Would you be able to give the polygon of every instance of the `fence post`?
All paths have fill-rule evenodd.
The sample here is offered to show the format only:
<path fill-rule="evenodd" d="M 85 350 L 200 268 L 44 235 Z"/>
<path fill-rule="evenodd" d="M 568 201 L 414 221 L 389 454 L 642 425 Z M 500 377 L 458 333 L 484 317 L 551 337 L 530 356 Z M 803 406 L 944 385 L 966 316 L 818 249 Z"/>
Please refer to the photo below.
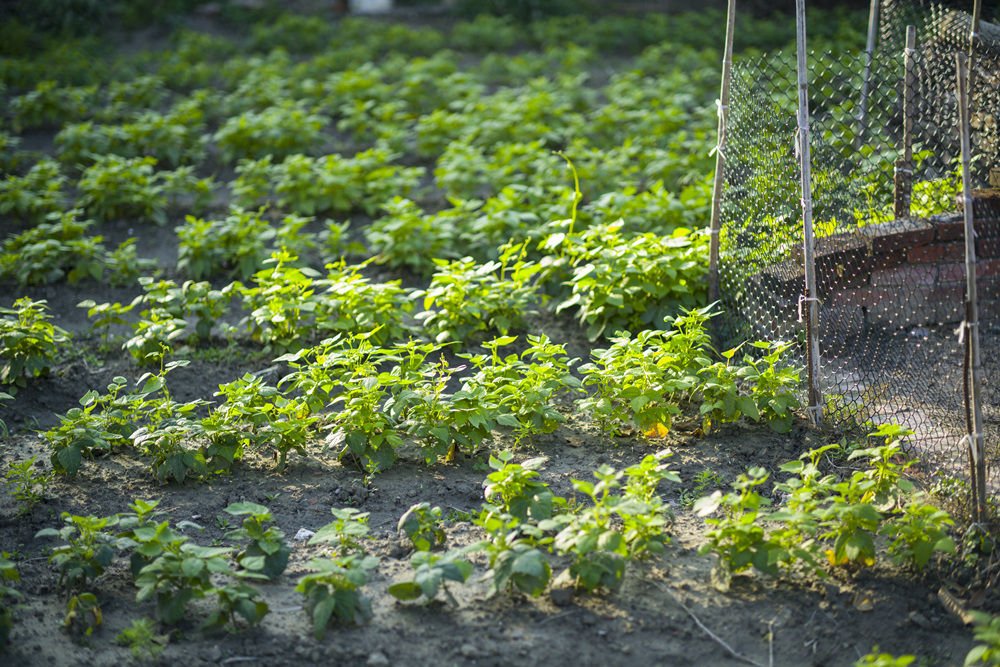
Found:
<path fill-rule="evenodd" d="M 895 162 L 894 215 L 897 219 L 909 217 L 911 210 L 912 188 L 912 155 L 913 101 L 915 84 L 914 65 L 916 30 L 914 25 L 907 26 L 905 56 L 905 77 L 903 107 L 904 122 L 903 129 L 903 157 Z"/>
<path fill-rule="evenodd" d="M 808 413 L 813 424 L 822 423 L 823 411 L 819 386 L 820 370 L 818 311 L 813 228 L 812 220 L 810 133 L 806 51 L 806 36 L 804 0 L 796 0 L 798 93 L 798 152 L 800 160 L 803 230 L 803 258 L 805 278 L 805 293 L 800 299 L 800 306 L 805 305 L 805 320 L 807 343 Z"/>
<path fill-rule="evenodd" d="M 966 312 L 963 330 L 966 353 L 965 383 L 969 383 L 969 371 L 971 371 L 971 391 L 966 391 L 966 411 L 972 476 L 971 481 L 974 509 L 974 517 L 977 522 L 985 520 L 987 512 L 986 493 L 986 467 L 981 398 L 981 368 L 976 275 L 976 257 L 973 200 L 971 194 L 971 155 L 968 77 L 968 56 L 959 52 L 956 56 L 957 62 L 958 96 L 961 141 L 967 290 L 966 297 Z"/>
<path fill-rule="evenodd" d="M 863 142 L 867 112 L 867 105 L 870 89 L 870 81 L 876 32 L 879 18 L 879 0 L 871 0 L 869 20 L 865 54 L 865 61 L 859 105 L 855 143 L 856 150 L 860 150 Z"/>
<path fill-rule="evenodd" d="M 710 227 L 708 303 L 714 303 L 718 298 L 719 264 L 721 213 L 721 199 L 725 165 L 725 156 L 727 125 L 727 118 L 734 32 L 735 6 L 736 0 L 729 0 L 726 37 L 724 52 L 722 78 L 718 112 L 719 116 L 718 131 L 718 142 L 715 149 L 716 159 Z"/>

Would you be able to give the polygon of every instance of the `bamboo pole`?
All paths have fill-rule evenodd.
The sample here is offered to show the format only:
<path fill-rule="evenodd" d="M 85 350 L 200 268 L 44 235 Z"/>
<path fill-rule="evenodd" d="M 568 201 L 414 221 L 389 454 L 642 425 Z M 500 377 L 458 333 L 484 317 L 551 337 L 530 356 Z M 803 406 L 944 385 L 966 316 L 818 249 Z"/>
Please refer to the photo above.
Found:
<path fill-rule="evenodd" d="M 974 0 L 973 7 L 973 11 L 970 23 L 969 50 L 968 54 L 967 77 L 967 93 L 971 98 L 975 87 L 976 57 L 978 48 L 981 42 L 980 36 L 982 4 L 981 0 Z"/>
<path fill-rule="evenodd" d="M 914 61 L 916 34 L 916 26 L 908 25 L 906 35 L 905 60 L 905 75 L 903 107 L 904 120 L 903 131 L 903 157 L 895 162 L 895 170 L 894 214 L 897 219 L 910 217 L 912 194 L 912 174 L 913 112 L 915 88 Z"/>
<path fill-rule="evenodd" d="M 859 105 L 855 143 L 856 151 L 862 147 L 865 133 L 865 125 L 867 118 L 867 105 L 870 92 L 870 82 L 876 33 L 879 17 L 879 0 L 871 0 L 865 55 L 865 61 Z"/>
<path fill-rule="evenodd" d="M 976 273 L 976 256 L 971 174 L 971 161 L 969 101 L 967 55 L 959 52 L 956 56 L 957 62 L 958 96 L 961 141 L 967 287 L 966 302 L 966 318 L 963 324 L 971 370 L 971 397 L 972 429 L 968 436 L 973 475 L 971 480 L 973 493 L 975 521 L 986 520 L 987 509 L 986 496 L 986 467 L 981 394 L 982 387 Z"/>
<path fill-rule="evenodd" d="M 729 0 L 726 37 L 724 51 L 721 87 L 719 105 L 718 141 L 716 148 L 716 164 L 714 180 L 710 227 L 709 270 L 708 301 L 713 304 L 719 297 L 719 264 L 721 213 L 721 200 L 725 166 L 725 157 L 727 126 L 727 119 L 734 33 L 735 5 L 737 0 Z"/>
<path fill-rule="evenodd" d="M 808 412 L 813 425 L 822 422 L 823 413 L 819 383 L 820 379 L 820 359 L 818 333 L 818 305 L 815 264 L 814 239 L 812 219 L 810 132 L 806 51 L 806 22 L 804 0 L 796 0 L 798 93 L 798 144 L 800 161 L 803 232 L 803 258 L 805 278 L 805 293 L 800 299 L 800 307 L 805 304 L 807 313 L 805 319 L 807 342 Z"/>

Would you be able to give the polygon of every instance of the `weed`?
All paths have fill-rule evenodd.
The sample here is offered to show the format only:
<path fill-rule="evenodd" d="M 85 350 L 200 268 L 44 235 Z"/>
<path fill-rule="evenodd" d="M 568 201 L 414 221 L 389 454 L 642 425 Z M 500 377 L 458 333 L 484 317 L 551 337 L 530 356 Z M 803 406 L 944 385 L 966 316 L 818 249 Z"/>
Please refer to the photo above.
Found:
<path fill-rule="evenodd" d="M 138 659 L 147 658 L 154 660 L 158 657 L 169 640 L 169 635 L 156 635 L 155 630 L 155 621 L 146 618 L 132 620 L 130 627 L 124 629 L 114 638 L 117 644 L 129 647 L 133 656 Z"/>
<path fill-rule="evenodd" d="M 45 491 L 54 476 L 54 472 L 35 472 L 34 467 L 37 455 L 19 463 L 11 463 L 10 468 L 5 477 L 6 486 L 9 490 L 13 487 L 13 494 L 15 498 L 21 505 L 18 511 L 19 515 L 31 513 L 36 505 L 45 498 Z"/>

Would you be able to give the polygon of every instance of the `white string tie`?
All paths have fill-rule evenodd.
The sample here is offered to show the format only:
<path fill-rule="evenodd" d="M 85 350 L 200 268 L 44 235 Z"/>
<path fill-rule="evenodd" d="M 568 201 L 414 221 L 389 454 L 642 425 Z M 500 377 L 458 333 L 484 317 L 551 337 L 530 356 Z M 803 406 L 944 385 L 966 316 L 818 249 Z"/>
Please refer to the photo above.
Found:
<path fill-rule="evenodd" d="M 821 302 L 819 298 L 813 297 L 807 297 L 804 295 L 800 295 L 798 301 L 798 322 L 801 323 L 803 322 L 803 311 L 802 307 L 804 302 L 816 302 L 818 306 Z"/>

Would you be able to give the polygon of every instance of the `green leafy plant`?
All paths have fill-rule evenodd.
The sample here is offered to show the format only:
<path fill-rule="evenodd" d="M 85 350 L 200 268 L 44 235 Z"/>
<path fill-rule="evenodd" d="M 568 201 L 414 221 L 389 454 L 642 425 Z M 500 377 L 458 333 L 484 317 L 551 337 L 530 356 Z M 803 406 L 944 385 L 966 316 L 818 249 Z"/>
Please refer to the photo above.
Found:
<path fill-rule="evenodd" d="M 966 656 L 964 666 L 981 664 L 992 665 L 1000 665 L 1000 616 L 993 617 L 981 612 L 972 612 L 978 624 L 974 631 L 974 637 L 978 644 Z"/>
<path fill-rule="evenodd" d="M 338 457 L 348 460 L 352 459 L 370 472 L 389 469 L 397 458 L 395 451 L 403 442 L 398 427 L 398 420 L 391 410 L 386 410 L 383 406 L 400 384 L 400 367 L 390 371 L 380 370 L 380 364 L 390 359 L 386 351 L 371 344 L 366 336 L 358 335 L 349 344 L 332 353 L 326 363 L 331 366 L 334 362 L 344 370 L 340 380 L 344 389 L 331 398 L 330 405 L 333 409 L 330 418 L 334 426 L 331 434 L 327 439 L 327 446 L 338 450 Z"/>
<path fill-rule="evenodd" d="M 453 393 L 446 391 L 454 375 L 466 366 L 452 367 L 443 356 L 437 364 L 424 363 L 425 357 L 441 348 L 434 344 L 425 344 L 409 350 L 406 358 L 420 357 L 413 381 L 400 390 L 394 399 L 394 405 L 402 406 L 402 417 L 407 433 L 416 439 L 427 463 L 432 464 L 441 459 L 454 460 L 460 451 L 473 452 L 490 436 L 500 409 L 497 399 L 488 395 L 484 387 L 467 387 Z"/>
<path fill-rule="evenodd" d="M 330 123 L 330 118 L 322 114 L 312 113 L 301 105 L 288 101 L 258 111 L 250 111 L 228 118 L 212 137 L 217 143 L 224 161 L 232 162 L 240 158 L 257 158 L 269 154 L 279 158 L 296 153 L 305 153 L 318 144 L 322 129 Z"/>
<path fill-rule="evenodd" d="M 721 508 L 723 512 L 723 517 L 706 519 L 706 523 L 713 527 L 705 533 L 707 542 L 698 549 L 701 554 L 715 552 L 718 557 L 713 569 L 713 579 L 722 589 L 727 589 L 732 576 L 751 567 L 777 577 L 779 565 L 789 560 L 791 556 L 777 541 L 767 537 L 763 528 L 757 523 L 758 517 L 762 518 L 762 508 L 770 504 L 770 500 L 762 496 L 755 489 L 766 481 L 768 474 L 762 468 L 750 468 L 746 474 L 741 474 L 733 484 L 734 491 L 724 494 L 718 490 L 696 501 L 693 507 L 699 516 L 706 517 Z"/>
<path fill-rule="evenodd" d="M 664 479 L 680 481 L 676 475 L 665 470 L 661 461 L 671 453 L 665 450 L 646 457 L 640 464 L 619 472 L 605 464 L 595 471 L 596 483 L 573 480 L 574 490 L 589 497 L 591 503 L 572 513 L 561 513 L 538 525 L 542 530 L 557 529 L 552 546 L 556 551 L 574 557 L 568 571 L 578 586 L 590 592 L 602 588 L 614 590 L 620 585 L 628 560 L 646 553 L 661 553 L 669 538 L 666 532 L 673 516 L 655 492 L 657 484 Z M 629 478 L 622 492 L 616 492 L 623 487 L 621 479 Z"/>
<path fill-rule="evenodd" d="M 10 553 L 4 552 L 0 554 L 0 651 L 5 650 L 10 642 L 10 634 L 13 628 L 14 615 L 12 607 L 12 600 L 24 599 L 23 594 L 7 584 L 20 581 L 20 577 L 15 563 L 8 560 Z"/>
<path fill-rule="evenodd" d="M 138 525 L 122 537 L 136 552 L 132 565 L 136 585 L 139 589 L 136 599 L 138 603 L 155 596 L 157 616 L 163 623 L 174 624 L 185 617 L 188 603 L 194 599 L 216 598 L 217 607 L 202 626 L 208 631 L 217 630 L 241 617 L 250 624 L 258 623 L 268 612 L 268 606 L 260 597 L 260 592 L 246 584 L 241 579 L 263 577 L 246 571 L 233 572 L 227 563 L 228 548 L 198 546 L 190 543 L 188 537 L 171 528 L 168 521 L 155 524 L 143 520 L 154 511 L 155 505 L 137 506 L 143 516 Z M 238 577 L 236 583 L 213 584 L 213 575 Z M 178 527 L 197 526 L 183 521 Z"/>
<path fill-rule="evenodd" d="M 705 301 L 701 279 L 705 271 L 707 239 L 686 229 L 679 230 L 669 237 L 659 237 L 647 233 L 628 239 L 622 233 L 624 223 L 620 221 L 609 225 L 594 225 L 577 236 L 570 232 L 554 232 L 541 244 L 544 250 L 558 253 L 568 259 L 572 272 L 563 283 L 572 289 L 572 294 L 557 305 L 556 313 L 572 307 L 578 308 L 580 321 L 587 324 L 587 336 L 592 341 L 607 333 L 661 326 L 665 319 L 673 316 L 682 308 L 697 308 Z M 554 263 L 549 265 L 552 271 L 560 264 Z"/>
<path fill-rule="evenodd" d="M 477 543 L 472 545 L 451 550 L 445 553 L 433 553 L 427 550 L 418 550 L 412 555 L 410 560 L 413 570 L 413 578 L 408 581 L 397 582 L 389 586 L 388 592 L 399 600 L 413 600 L 424 596 L 428 604 L 434 600 L 439 590 L 443 591 L 449 602 L 457 606 L 455 599 L 447 587 L 446 582 L 465 583 L 472 571 L 472 564 L 461 557 L 467 553 L 481 548 L 481 544 Z"/>
<path fill-rule="evenodd" d="M 246 515 L 242 527 L 228 532 L 225 538 L 233 540 L 250 540 L 249 545 L 236 555 L 236 561 L 244 568 L 252 572 L 259 572 L 269 579 L 273 579 L 280 575 L 286 568 L 291 551 L 290 547 L 284 540 L 284 533 L 274 525 L 265 529 L 263 524 L 274 520 L 267 508 L 253 503 L 244 502 L 230 505 L 224 510 L 228 513 L 237 516 Z"/>
<path fill-rule="evenodd" d="M 133 158 L 123 158 L 113 154 L 99 156 L 93 164 L 85 169 L 78 184 L 81 194 L 76 205 L 103 220 L 125 217 L 137 217 L 143 220 L 149 220 L 161 226 L 166 224 L 167 202 L 161 177 L 153 173 L 157 160 L 151 157 Z"/>
<path fill-rule="evenodd" d="M 795 393 L 800 382 L 800 368 L 786 365 L 782 358 L 794 343 L 787 342 L 767 342 L 755 341 L 751 345 L 756 349 L 767 351 L 759 359 L 750 354 L 745 354 L 741 366 L 729 366 L 738 348 L 723 353 L 726 363 L 718 362 L 702 370 L 705 377 L 704 384 L 701 389 L 704 400 L 701 409 L 702 414 L 707 415 L 706 425 L 710 426 L 712 418 L 722 422 L 733 421 L 743 414 L 756 421 L 765 421 L 776 433 L 786 433 L 790 430 L 794 416 L 790 409 L 800 406 Z"/>
<path fill-rule="evenodd" d="M 57 537 L 67 543 L 53 548 L 48 561 L 59 568 L 60 575 L 58 584 L 66 593 L 66 615 L 63 624 L 73 632 L 82 632 L 89 636 L 102 622 L 102 613 L 94 594 L 86 590 L 89 583 L 101 575 L 110 564 L 117 551 L 124 545 L 116 536 L 105 530 L 117 525 L 120 519 L 117 515 L 101 518 L 94 516 L 78 516 L 65 512 L 61 515 L 65 524 L 62 529 L 46 528 L 36 533 L 36 538 Z"/>
<path fill-rule="evenodd" d="M 368 246 L 376 254 L 375 261 L 393 268 L 405 268 L 419 275 L 429 275 L 441 267 L 437 260 L 457 259 L 459 255 L 452 247 L 455 222 L 446 218 L 427 216 L 414 201 L 401 197 L 395 197 L 383 205 L 385 214 L 374 221 L 365 231 L 365 239 Z"/>
<path fill-rule="evenodd" d="M 379 562 L 377 558 L 359 553 L 311 560 L 312 573 L 303 576 L 295 590 L 303 595 L 313 621 L 314 634 L 317 640 L 321 639 L 332 616 L 344 624 L 361 625 L 372 617 L 370 600 L 359 591 L 367 582 L 369 572 L 375 569 Z"/>
<path fill-rule="evenodd" d="M 633 424 L 635 429 L 645 433 L 660 425 L 669 430 L 673 416 L 679 413 L 678 403 L 691 397 L 700 385 L 697 372 L 711 361 L 707 358 L 710 348 L 705 323 L 714 313 L 708 307 L 689 311 L 675 319 L 674 328 L 669 331 L 643 330 L 633 338 L 627 331 L 613 337 L 611 347 L 592 351 L 593 362 L 580 367 L 585 385 L 594 387 L 594 393 L 579 402 L 581 408 L 592 412 L 603 432 L 613 434 L 625 433 Z"/>
<path fill-rule="evenodd" d="M 297 256 L 284 250 L 273 253 L 264 263 L 266 267 L 253 275 L 255 287 L 236 286 L 244 300 L 244 307 L 252 311 L 241 323 L 247 327 L 251 337 L 280 352 L 295 351 L 304 347 L 307 342 L 306 325 L 310 322 L 317 307 L 316 289 L 312 282 L 320 274 L 309 267 L 298 268 L 294 266 Z"/>
<path fill-rule="evenodd" d="M 500 260 L 478 265 L 471 257 L 452 262 L 434 259 L 438 269 L 427 289 L 413 293 L 413 299 L 423 299 L 424 312 L 418 314 L 417 319 L 422 320 L 427 333 L 439 343 L 449 340 L 464 341 L 473 333 L 492 329 L 504 336 L 513 328 L 523 328 L 525 316 L 533 313 L 531 307 L 538 299 L 531 279 L 541 269 L 538 265 L 524 260 L 528 244 L 515 245 L 509 244 L 501 248 Z"/>
<path fill-rule="evenodd" d="M 722 478 L 718 473 L 706 468 L 695 476 L 693 489 L 689 492 L 685 490 L 680 493 L 681 504 L 690 509 L 696 500 L 705 495 L 706 491 L 720 487 L 722 483 Z"/>
<path fill-rule="evenodd" d="M 188 365 L 187 359 L 162 364 L 156 383 L 161 395 L 154 399 L 146 399 L 146 424 L 135 430 L 128 436 L 132 443 L 150 458 L 150 470 L 158 480 L 165 481 L 171 477 L 178 482 L 183 482 L 189 474 L 198 477 L 207 476 L 208 470 L 204 454 L 200 447 L 190 446 L 203 432 L 200 421 L 194 417 L 194 412 L 205 403 L 200 398 L 183 404 L 174 401 L 165 380 L 166 375 L 173 370 Z"/>
<path fill-rule="evenodd" d="M 36 505 L 45 499 L 45 492 L 55 473 L 34 470 L 37 454 L 28 459 L 17 463 L 12 462 L 8 471 L 5 476 L 5 485 L 20 505 L 18 515 L 31 513 Z"/>
<path fill-rule="evenodd" d="M 528 336 L 528 348 L 519 356 L 514 353 L 501 358 L 499 348 L 514 343 L 517 337 L 507 336 L 484 342 L 483 347 L 490 351 L 489 355 L 458 355 L 468 360 L 477 370 L 463 385 L 463 390 L 472 393 L 479 391 L 494 400 L 499 409 L 495 419 L 497 424 L 513 427 L 517 441 L 538 433 L 550 433 L 567 420 L 553 405 L 554 398 L 569 391 L 583 391 L 580 381 L 569 370 L 579 360 L 567 358 L 563 345 L 552 343 L 545 334 Z"/>
<path fill-rule="evenodd" d="M 219 467 L 226 468 L 236 459 L 241 458 L 246 445 L 271 446 L 275 451 L 279 471 L 284 470 L 289 452 L 294 451 L 303 456 L 307 455 L 305 446 L 311 436 L 311 428 L 320 418 L 313 414 L 306 399 L 281 395 L 276 388 L 265 385 L 261 379 L 249 373 L 233 382 L 221 386 L 218 395 L 226 395 L 226 402 L 201 423 L 202 429 L 212 443 L 209 450 L 213 457 L 221 457 Z"/>
<path fill-rule="evenodd" d="M 158 657 L 169 640 L 169 635 L 157 635 L 155 631 L 155 622 L 149 618 L 132 619 L 130 627 L 124 629 L 114 638 L 117 644 L 129 647 L 133 656 L 140 659 L 147 658 L 154 660 Z"/>
<path fill-rule="evenodd" d="M 440 507 L 431 508 L 429 503 L 424 502 L 412 506 L 400 518 L 397 527 L 397 532 L 406 534 L 416 551 L 430 551 L 443 547 L 446 541 L 446 535 L 441 526 L 441 518 L 442 512 Z"/>
<path fill-rule="evenodd" d="M 892 539 L 887 551 L 896 563 L 911 562 L 919 569 L 923 569 L 935 551 L 939 551 L 953 555 L 957 554 L 954 540 L 945 532 L 955 524 L 947 512 L 925 503 L 918 497 L 907 502 L 901 509 L 901 516 L 890 518 L 882 527 L 880 533 Z"/>
<path fill-rule="evenodd" d="M 335 520 L 319 529 L 310 539 L 308 544 L 323 544 L 332 545 L 334 553 L 340 556 L 347 556 L 353 554 L 364 554 L 366 550 L 363 545 L 362 540 L 367 538 L 370 530 L 367 524 L 369 514 L 347 506 L 346 508 L 330 508 Z"/>
<path fill-rule="evenodd" d="M 78 221 L 79 208 L 63 212 L 53 212 L 47 216 L 45 221 L 22 233 L 5 240 L 3 246 L 4 253 L 0 258 L 0 276 L 15 280 L 22 285 L 43 284 L 55 282 L 65 277 L 73 284 L 87 277 L 99 281 L 110 263 L 119 263 L 127 259 L 124 254 L 118 259 L 109 254 L 103 244 L 101 236 L 87 236 L 86 231 L 94 224 L 92 220 Z M 150 267 L 136 258 L 133 264 L 138 271 Z M 129 246 L 123 244 L 117 252 L 126 253 L 120 249 Z"/>
<path fill-rule="evenodd" d="M 72 476 L 76 475 L 84 458 L 91 458 L 98 451 L 110 452 L 115 444 L 122 443 L 138 429 L 138 421 L 144 417 L 145 398 L 160 388 L 159 378 L 143 376 L 143 388 L 140 392 L 120 394 L 127 383 L 124 377 L 116 377 L 108 386 L 108 394 L 102 397 L 92 389 L 79 400 L 81 408 L 73 408 L 60 417 L 60 425 L 45 432 L 44 436 L 52 449 L 51 460 L 55 472 Z"/>
<path fill-rule="evenodd" d="M 0 308 L 0 383 L 4 384 L 10 395 L 16 395 L 18 388 L 27 387 L 27 379 L 43 376 L 49 371 L 59 350 L 59 346 L 69 342 L 71 338 L 70 333 L 48 321 L 53 317 L 47 313 L 48 306 L 46 300 L 35 301 L 28 297 L 23 297 L 13 303 L 13 308 Z"/>
<path fill-rule="evenodd" d="M 554 495 L 545 483 L 540 481 L 538 470 L 547 459 L 541 456 L 519 463 L 512 463 L 513 453 L 506 451 L 490 457 L 489 466 L 495 470 L 488 476 L 484 495 L 487 501 L 496 504 L 486 504 L 474 522 L 485 530 L 489 538 L 483 547 L 490 559 L 490 570 L 487 574 L 492 595 L 504 589 L 515 589 L 532 596 L 539 595 L 546 587 L 551 577 L 551 567 L 542 549 L 553 540 L 538 527 L 539 522 L 550 518 L 567 505 L 565 499 Z"/>
<path fill-rule="evenodd" d="M 255 212 L 233 207 L 226 218 L 219 220 L 204 220 L 187 215 L 186 222 L 177 229 L 179 242 L 177 268 L 197 280 L 205 278 L 224 272 L 232 276 L 246 280 L 262 268 L 266 259 L 275 251 L 274 243 L 277 239 L 286 248 L 304 250 L 308 245 L 306 239 L 296 239 L 300 229 L 311 219 L 294 216 L 287 216 L 280 227 L 274 227 L 263 217 L 264 208 Z"/>
<path fill-rule="evenodd" d="M 549 458 L 535 457 L 519 463 L 513 463 L 513 451 L 502 451 L 490 456 L 488 464 L 494 471 L 487 476 L 484 494 L 486 500 L 521 523 L 536 522 L 552 518 L 559 509 L 567 507 L 565 499 L 554 495 L 545 483 L 539 480 L 539 470 Z"/>
<path fill-rule="evenodd" d="M 55 80 L 41 81 L 29 92 L 14 98 L 10 101 L 10 109 L 13 114 L 14 127 L 19 132 L 23 130 L 50 124 L 59 124 L 87 116 L 97 106 L 96 86 L 70 87 L 61 85 Z"/>
<path fill-rule="evenodd" d="M 58 163 L 50 159 L 41 159 L 23 176 L 8 174 L 0 183 L 0 213 L 13 215 L 33 220 L 43 220 L 46 215 L 59 209 L 65 198 L 64 188 L 67 180 Z"/>
<path fill-rule="evenodd" d="M 6 424 L 0 419 L 0 437 L 4 438 L 8 437 L 10 433 Z M 0 401 L 9 401 L 15 399 L 12 395 L 5 392 L 0 391 Z"/>
<path fill-rule="evenodd" d="M 912 664 L 916 661 L 916 657 L 912 655 L 902 655 L 897 657 L 880 651 L 878 646 L 874 646 L 872 651 L 862 657 L 854 663 L 855 667 L 906 667 Z"/>

